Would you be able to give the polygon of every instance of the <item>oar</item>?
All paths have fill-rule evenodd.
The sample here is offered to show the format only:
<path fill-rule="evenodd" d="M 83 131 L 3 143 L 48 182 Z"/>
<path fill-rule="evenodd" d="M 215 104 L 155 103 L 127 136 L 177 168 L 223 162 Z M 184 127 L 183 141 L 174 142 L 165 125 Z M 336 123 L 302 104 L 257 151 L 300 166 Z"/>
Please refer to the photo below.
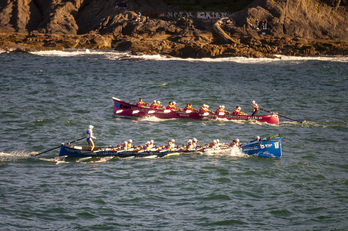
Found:
<path fill-rule="evenodd" d="M 35 154 L 31 155 L 33 156 L 36 156 L 46 153 L 55 149 L 57 149 L 61 147 L 61 145 L 58 146 L 45 151 Z M 81 140 L 86 138 L 87 137 L 84 137 L 80 138 L 70 142 L 68 143 L 73 143 Z"/>
<path fill-rule="evenodd" d="M 267 137 L 262 140 L 269 140 L 274 138 L 281 137 L 281 134 L 280 133 L 269 137 Z"/>
<path fill-rule="evenodd" d="M 303 121 L 299 121 L 285 116 L 278 114 L 278 116 L 291 120 L 296 122 L 303 123 Z M 267 112 L 272 113 L 272 112 L 261 108 L 259 109 Z"/>

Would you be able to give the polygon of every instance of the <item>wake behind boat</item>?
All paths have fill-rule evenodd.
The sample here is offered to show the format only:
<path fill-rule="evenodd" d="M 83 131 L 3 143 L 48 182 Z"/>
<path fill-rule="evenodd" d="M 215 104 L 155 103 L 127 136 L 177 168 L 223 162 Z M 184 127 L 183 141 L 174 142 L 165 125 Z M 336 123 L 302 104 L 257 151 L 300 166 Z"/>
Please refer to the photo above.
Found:
<path fill-rule="evenodd" d="M 186 111 L 179 111 L 164 109 L 152 109 L 148 107 L 143 107 L 130 103 L 124 101 L 115 97 L 113 97 L 114 104 L 113 113 L 118 116 L 139 117 L 143 117 L 152 116 L 163 119 L 215 119 L 222 119 L 242 121 L 247 121 L 251 120 L 273 124 L 279 124 L 279 118 L 278 114 L 274 113 L 267 115 L 258 115 L 254 116 L 242 115 L 232 115 L 221 112 L 217 113 L 205 112 L 204 113 L 196 112 L 190 110 Z"/>

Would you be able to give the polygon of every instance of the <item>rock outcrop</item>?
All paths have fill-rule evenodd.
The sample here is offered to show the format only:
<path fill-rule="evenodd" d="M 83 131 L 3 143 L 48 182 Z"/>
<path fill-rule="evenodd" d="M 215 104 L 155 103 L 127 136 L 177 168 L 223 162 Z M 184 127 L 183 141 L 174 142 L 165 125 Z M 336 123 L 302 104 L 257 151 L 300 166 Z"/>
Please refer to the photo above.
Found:
<path fill-rule="evenodd" d="M 117 1 L 107 0 L 103 1 L 93 0 L 1 0 L 0 5 L 0 48 L 27 51 L 31 49 L 50 49 L 83 48 L 108 49 L 113 48 L 119 50 L 130 51 L 135 54 L 157 54 L 196 58 L 208 57 L 242 56 L 251 57 L 272 57 L 276 54 L 297 55 L 348 55 L 348 27 L 347 0 L 256 0 L 244 10 L 234 13 L 227 18 L 216 21 L 181 18 L 171 19 L 163 17 L 155 17 L 139 16 L 137 12 L 165 12 L 174 10 L 160 0 L 129 0 L 127 9 L 117 6 Z M 256 26 L 256 19 L 261 21 L 268 20 L 267 29 L 263 29 L 262 25 Z"/>

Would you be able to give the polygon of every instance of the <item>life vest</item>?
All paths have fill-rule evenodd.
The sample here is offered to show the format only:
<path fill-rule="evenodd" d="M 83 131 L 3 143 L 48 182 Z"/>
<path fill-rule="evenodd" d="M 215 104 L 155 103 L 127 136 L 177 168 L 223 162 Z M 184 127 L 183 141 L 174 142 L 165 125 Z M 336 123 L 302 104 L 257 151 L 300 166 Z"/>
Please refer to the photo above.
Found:
<path fill-rule="evenodd" d="M 199 110 L 200 113 L 204 113 L 208 111 L 204 108 L 202 106 Z"/>

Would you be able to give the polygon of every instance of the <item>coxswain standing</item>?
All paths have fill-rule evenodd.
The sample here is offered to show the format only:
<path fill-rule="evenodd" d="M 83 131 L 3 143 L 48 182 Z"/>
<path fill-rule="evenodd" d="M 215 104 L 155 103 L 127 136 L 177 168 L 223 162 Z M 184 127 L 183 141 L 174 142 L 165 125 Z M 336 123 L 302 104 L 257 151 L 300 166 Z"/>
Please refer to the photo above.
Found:
<path fill-rule="evenodd" d="M 253 111 L 251 116 L 252 116 L 256 115 L 259 110 L 259 108 L 258 103 L 257 105 L 255 101 L 252 101 L 253 107 Z"/>
<path fill-rule="evenodd" d="M 86 134 L 87 142 L 90 146 L 91 151 L 93 151 L 95 146 L 93 140 L 93 139 L 97 139 L 96 138 L 93 133 L 93 129 L 94 127 L 93 125 L 89 125 L 89 127 L 87 131 L 86 130 L 87 136 Z"/>
<path fill-rule="evenodd" d="M 139 107 L 149 106 L 150 104 L 143 101 L 142 98 L 139 98 L 139 100 L 137 104 L 138 108 Z"/>

